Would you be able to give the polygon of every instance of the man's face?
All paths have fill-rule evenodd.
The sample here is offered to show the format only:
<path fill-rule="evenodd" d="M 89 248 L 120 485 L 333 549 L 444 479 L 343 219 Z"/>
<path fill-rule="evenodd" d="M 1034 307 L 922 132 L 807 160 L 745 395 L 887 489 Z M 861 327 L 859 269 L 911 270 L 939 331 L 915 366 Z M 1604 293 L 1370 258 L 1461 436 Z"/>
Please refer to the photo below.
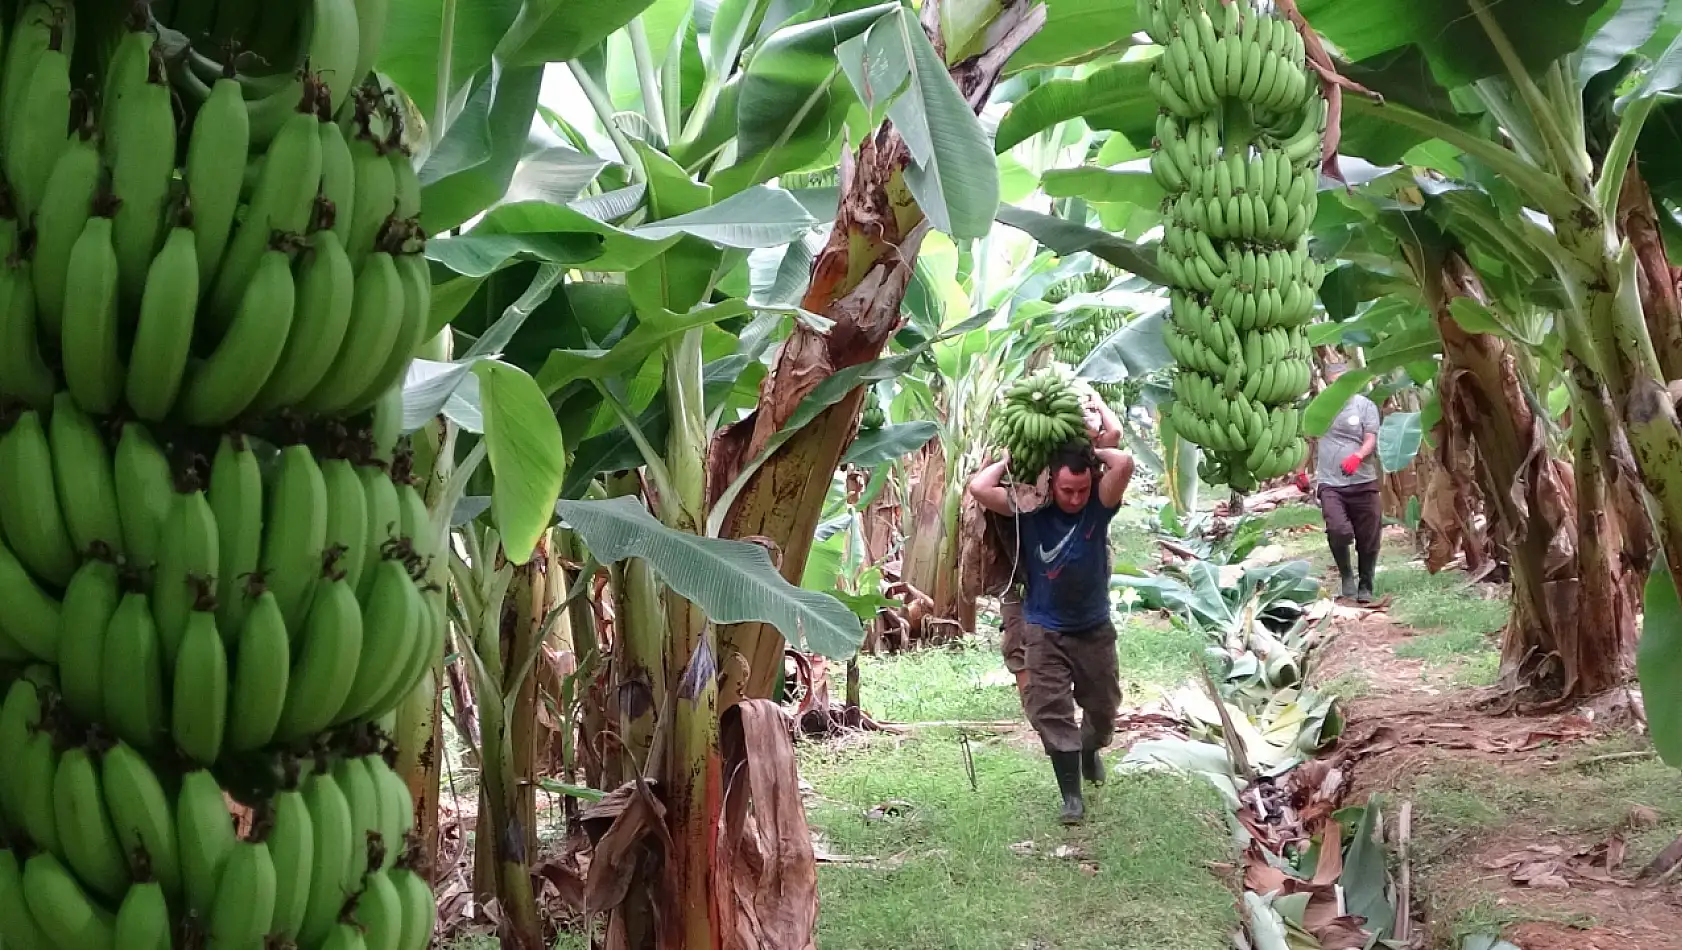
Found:
<path fill-rule="evenodd" d="M 1090 471 L 1077 474 L 1066 468 L 1058 468 L 1054 476 L 1052 486 L 1054 499 L 1059 508 L 1069 514 L 1075 514 L 1083 510 L 1089 499 L 1092 488 L 1092 479 Z"/>

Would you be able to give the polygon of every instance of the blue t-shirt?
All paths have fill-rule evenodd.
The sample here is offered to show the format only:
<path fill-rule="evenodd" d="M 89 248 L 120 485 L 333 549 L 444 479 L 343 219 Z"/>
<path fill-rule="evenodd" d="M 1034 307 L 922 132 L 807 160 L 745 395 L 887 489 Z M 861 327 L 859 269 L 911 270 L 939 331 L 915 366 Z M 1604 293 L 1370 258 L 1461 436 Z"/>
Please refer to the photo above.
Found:
<path fill-rule="evenodd" d="M 1027 591 L 1024 603 L 1024 620 L 1061 634 L 1078 634 L 1094 630 L 1110 620 L 1108 526 L 1118 509 L 1104 506 L 1095 488 L 1086 506 L 1077 514 L 1066 513 L 1054 502 L 1034 512 L 1021 515 L 1019 525 L 1020 549 L 1027 579 Z"/>

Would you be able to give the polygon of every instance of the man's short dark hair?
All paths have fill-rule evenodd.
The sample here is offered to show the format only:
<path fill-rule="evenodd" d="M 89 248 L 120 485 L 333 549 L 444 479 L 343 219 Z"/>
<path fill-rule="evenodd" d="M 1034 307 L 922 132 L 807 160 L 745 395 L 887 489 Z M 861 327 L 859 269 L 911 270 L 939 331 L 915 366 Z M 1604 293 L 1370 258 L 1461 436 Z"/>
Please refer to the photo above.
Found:
<path fill-rule="evenodd" d="M 1053 456 L 1051 464 L 1051 472 L 1053 476 L 1065 469 L 1075 475 L 1083 475 L 1089 473 L 1095 466 L 1095 459 L 1089 447 L 1073 443 L 1060 447 Z"/>

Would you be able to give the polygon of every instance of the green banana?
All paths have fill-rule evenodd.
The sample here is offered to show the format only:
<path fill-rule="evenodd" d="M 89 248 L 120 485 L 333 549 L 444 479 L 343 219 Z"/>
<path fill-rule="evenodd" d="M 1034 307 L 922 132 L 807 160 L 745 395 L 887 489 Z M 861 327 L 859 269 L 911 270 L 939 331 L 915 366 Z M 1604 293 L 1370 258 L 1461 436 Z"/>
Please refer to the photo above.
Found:
<path fill-rule="evenodd" d="M 392 880 L 397 889 L 402 902 L 404 919 L 401 939 L 399 943 L 400 950 L 425 950 L 431 943 L 436 924 L 437 901 L 428 882 L 417 872 L 400 864 L 391 874 Z"/>
<path fill-rule="evenodd" d="M 346 459 L 332 459 L 322 465 L 328 500 L 328 527 L 325 547 L 343 551 L 339 561 L 347 583 L 355 590 L 359 590 L 368 552 L 367 543 L 369 532 L 367 498 L 355 466 Z"/>
<path fill-rule="evenodd" d="M 119 350 L 118 292 L 119 284 L 118 258 L 113 243 L 112 201 L 102 195 L 73 246 L 68 259 L 67 274 L 76 278 L 66 282 L 62 330 L 63 371 L 66 385 L 79 404 L 89 413 L 108 414 L 115 408 L 123 392 L 126 372 Z"/>
<path fill-rule="evenodd" d="M 271 741 L 280 720 L 288 688 L 291 658 L 287 629 L 273 594 L 260 588 L 260 581 L 254 581 L 249 609 L 245 614 L 234 656 L 234 670 L 230 694 L 229 713 L 225 742 L 231 752 L 246 752 L 263 747 Z"/>
<path fill-rule="evenodd" d="M 273 800 L 272 821 L 267 840 L 274 867 L 276 883 L 274 909 L 270 933 L 287 940 L 296 940 L 302 928 L 309 901 L 315 852 L 314 821 L 303 793 L 297 789 L 278 792 Z"/>
<path fill-rule="evenodd" d="M 378 397 L 373 406 L 371 430 L 372 458 L 389 466 L 394 457 L 397 444 L 402 435 L 403 413 L 402 386 L 395 384 Z M 449 361 L 446 355 L 440 362 Z"/>
<path fill-rule="evenodd" d="M 393 167 L 395 188 L 395 208 L 393 214 L 400 221 L 417 222 L 421 212 L 421 187 L 411 153 L 401 142 L 400 125 L 395 123 L 386 143 L 386 153 Z"/>
<path fill-rule="evenodd" d="M 58 655 L 63 700 L 73 715 L 85 722 L 97 722 L 103 717 L 103 656 L 106 633 L 121 598 L 118 570 L 114 564 L 102 559 L 89 559 L 74 575 L 66 589 L 61 612 L 62 622 Z"/>
<path fill-rule="evenodd" d="M 334 926 L 346 901 L 356 885 L 349 877 L 354 835 L 350 806 L 330 771 L 319 769 L 303 783 L 302 791 L 313 825 L 313 863 L 310 874 L 308 899 L 298 942 L 302 946 L 321 946 Z"/>
<path fill-rule="evenodd" d="M 149 55 L 147 74 L 142 83 L 122 93 L 106 143 L 111 171 L 111 188 L 119 203 L 113 218 L 113 245 L 118 262 L 120 298 L 132 304 L 141 299 L 150 265 L 159 246 L 176 156 L 176 131 L 171 90 L 165 75 L 161 50 L 154 46 Z"/>
<path fill-rule="evenodd" d="M 76 132 L 72 133 L 44 185 L 40 206 L 35 217 L 36 239 L 32 268 L 34 293 L 41 325 L 55 339 L 60 331 L 65 303 L 71 251 L 84 229 L 104 176 L 98 140 L 92 125 L 84 122 Z"/>
<path fill-rule="evenodd" d="M 139 315 L 130 355 L 126 385 L 127 401 L 138 417 L 157 423 L 169 415 L 179 394 L 188 361 L 200 288 L 199 260 L 191 213 L 183 211 L 147 270 L 139 308 Z"/>
<path fill-rule="evenodd" d="M 129 422 L 123 426 L 115 454 L 116 486 L 125 549 L 130 564 L 149 569 L 157 562 L 160 534 L 173 502 L 173 479 L 168 458 L 144 425 Z"/>
<path fill-rule="evenodd" d="M 214 591 L 220 562 L 219 537 L 215 515 L 203 490 L 176 493 L 164 525 L 153 585 L 152 607 L 167 669 L 173 668 L 190 614 L 206 589 Z"/>
<path fill-rule="evenodd" d="M 209 96 L 198 108 L 189 137 L 185 171 L 187 194 L 192 208 L 196 256 L 200 273 L 200 294 L 207 294 L 215 284 L 229 240 L 239 202 L 243 173 L 241 163 L 229 160 L 229 156 L 246 155 L 250 141 L 249 119 L 238 80 L 226 77 L 217 80 L 211 88 Z"/>
<path fill-rule="evenodd" d="M 381 831 L 384 848 L 381 870 L 392 870 L 405 850 L 405 845 L 414 827 L 414 803 L 406 783 L 380 755 L 371 755 L 363 758 L 380 796 Z"/>
<path fill-rule="evenodd" d="M 333 364 L 349 326 L 355 285 L 354 275 L 338 234 L 320 227 L 312 235 L 297 270 L 294 320 L 279 362 L 255 402 L 259 409 L 271 409 L 298 404 L 321 383 Z M 325 212 L 317 221 L 332 220 Z"/>
<path fill-rule="evenodd" d="M 436 657 L 441 655 L 442 645 L 436 625 L 441 615 L 434 608 L 442 606 L 442 600 L 432 593 L 417 589 L 415 594 L 419 607 L 410 618 L 411 624 L 406 632 L 400 671 L 391 681 L 390 687 L 369 706 L 365 717 L 376 718 L 396 708 Z"/>
<path fill-rule="evenodd" d="M 319 227 L 333 231 L 342 248 L 349 237 L 355 198 L 355 166 L 351 151 L 343 129 L 337 122 L 324 121 L 319 124 L 322 156 L 322 177 L 319 202 L 326 202 L 327 214 L 318 207 L 316 214 L 318 219 L 326 219 Z"/>
<path fill-rule="evenodd" d="M 209 949 L 214 950 L 240 950 L 262 947 L 273 921 L 276 890 L 276 873 L 267 844 L 253 841 L 238 841 L 229 854 L 219 880 L 209 917 Z"/>
<path fill-rule="evenodd" d="M 341 759 L 333 768 L 332 774 L 347 803 L 351 819 L 352 845 L 349 856 L 348 880 L 360 884 L 371 870 L 377 869 L 373 859 L 385 847 L 380 833 L 379 794 L 371 774 L 359 758 Z"/>
<path fill-rule="evenodd" d="M 40 928 L 28 906 L 23 890 L 22 867 L 15 852 L 8 849 L 0 849 L 0 940 L 8 941 L 7 946 L 15 946 L 19 950 L 56 950 L 55 945 Z"/>
<path fill-rule="evenodd" d="M 324 413 L 337 413 L 356 407 L 362 397 L 377 381 L 404 327 L 404 286 L 391 254 L 381 250 L 369 255 L 357 275 L 349 330 L 326 376 L 304 401 L 305 406 Z"/>
<path fill-rule="evenodd" d="M 327 523 L 327 494 L 321 470 L 307 446 L 293 445 L 282 450 L 278 471 L 268 500 L 261 565 L 269 590 L 273 592 L 288 631 L 301 631 L 322 569 Z"/>
<path fill-rule="evenodd" d="M 54 782 L 55 817 L 62 853 L 79 880 L 105 899 L 118 900 L 130 885 L 127 862 L 107 808 L 98 768 L 90 751 L 83 746 L 66 750 L 60 759 Z"/>
<path fill-rule="evenodd" d="M 105 753 L 100 767 L 113 827 L 137 879 L 151 878 L 157 881 L 172 901 L 181 893 L 181 873 L 177 846 L 174 810 L 157 774 L 138 751 L 125 743 L 119 742 Z"/>
<path fill-rule="evenodd" d="M 346 722 L 362 716 L 393 692 L 398 678 L 406 668 L 426 610 L 402 560 L 385 558 L 372 568 L 376 575 L 362 613 L 360 658 L 355 662 L 354 680 L 335 721 Z"/>
<path fill-rule="evenodd" d="M 30 818 L 28 814 L 25 778 L 36 778 L 24 766 L 26 751 L 32 739 L 41 735 L 42 707 L 40 692 L 36 684 L 26 678 L 18 678 L 7 688 L 0 706 L 0 755 L 9 767 L 0 774 L 0 816 L 8 826 L 20 829 L 41 847 L 56 846 L 51 810 L 45 815 L 48 841 L 44 842 L 30 830 Z M 43 783 L 50 792 L 55 762 L 45 775 Z"/>
<path fill-rule="evenodd" d="M 362 466 L 357 469 L 367 497 L 367 520 L 369 531 L 365 556 L 369 564 L 377 563 L 382 556 L 387 543 L 404 535 L 403 526 L 403 506 L 398 489 L 385 470 L 375 466 Z M 367 598 L 375 571 L 365 569 L 358 592 L 360 597 Z"/>
<path fill-rule="evenodd" d="M 274 233 L 299 234 L 307 227 L 320 180 L 322 156 L 316 118 L 313 113 L 314 97 L 310 90 L 296 112 L 288 117 L 271 143 L 243 221 L 228 245 L 209 298 L 210 312 L 217 329 L 225 329 L 240 310 L 262 262 L 272 245 Z"/>
<path fill-rule="evenodd" d="M 387 873 L 383 871 L 374 871 L 367 876 L 352 915 L 354 921 L 362 930 L 366 950 L 397 950 L 403 935 L 404 908 L 401 896 Z"/>
<path fill-rule="evenodd" d="M 374 380 L 353 404 L 358 409 L 368 407 L 394 388 L 400 387 L 410 363 L 425 340 L 431 305 L 431 276 L 425 257 L 418 253 L 405 253 L 392 258 L 402 286 L 399 327 L 384 365 L 375 373 Z"/>
<path fill-rule="evenodd" d="M 320 945 L 321 950 L 368 950 L 362 931 L 356 925 L 348 923 L 339 923 L 332 926 L 325 939 Z"/>
<path fill-rule="evenodd" d="M 58 498 L 68 500 L 63 510 L 63 519 L 75 551 L 82 554 L 96 552 L 107 555 L 123 553 L 123 541 L 112 456 L 101 433 L 67 393 L 61 392 L 55 399 L 48 434 Z"/>
<path fill-rule="evenodd" d="M 15 113 L 4 144 L 4 170 L 14 196 L 21 219 L 29 220 L 41 206 L 47 180 L 67 143 L 71 106 L 70 54 L 72 50 L 62 29 L 55 26 L 50 29 L 47 45 L 34 59 L 20 89 L 15 94 Z"/>
<path fill-rule="evenodd" d="M 227 332 L 210 356 L 192 371 L 182 392 L 180 414 L 188 424 L 208 427 L 225 425 L 249 407 L 271 375 L 280 358 L 294 318 L 294 286 L 284 241 L 264 252 Z"/>
<path fill-rule="evenodd" d="M 176 821 L 185 909 L 208 920 L 214 906 L 217 886 L 225 866 L 238 843 L 231 815 L 225 803 L 222 790 L 208 770 L 194 770 L 183 776 L 176 806 Z"/>
<path fill-rule="evenodd" d="M 301 637 L 276 738 L 285 741 L 293 741 L 318 732 L 335 722 L 349 695 L 355 680 L 363 638 L 363 618 L 354 593 L 334 564 L 335 558 L 329 553 L 306 622 L 299 628 Z"/>
<path fill-rule="evenodd" d="M 75 948 L 79 950 L 116 950 L 114 942 L 115 917 L 103 908 L 86 892 L 73 874 L 52 853 L 44 852 L 33 856 L 24 865 L 22 890 L 29 909 L 40 930 L 59 948 Z"/>
<path fill-rule="evenodd" d="M 212 599 L 207 594 L 187 618 L 174 667 L 174 683 L 192 686 L 173 690 L 172 733 L 176 745 L 190 761 L 208 767 L 216 762 L 222 751 L 228 713 L 228 660 L 225 645 L 216 625 Z"/>
<path fill-rule="evenodd" d="M 135 95 L 149 75 L 153 50 L 156 38 L 149 28 L 150 10 L 134 6 L 125 20 L 123 34 L 107 63 L 98 103 L 98 121 L 103 128 L 114 129 L 117 125 L 116 117 L 121 108 L 134 102 Z"/>
<path fill-rule="evenodd" d="M 106 634 L 101 676 L 105 692 L 104 705 L 106 723 L 119 738 L 143 750 L 155 750 L 168 732 L 169 716 L 165 685 L 165 661 L 150 603 L 145 593 L 132 591 L 125 594 L 119 603 Z"/>
<path fill-rule="evenodd" d="M 383 43 L 383 38 L 388 18 L 390 0 L 355 0 L 354 4 L 359 38 L 357 57 L 350 78 L 352 82 L 360 82 L 374 67 Z"/>
<path fill-rule="evenodd" d="M 10 148 L 13 128 L 33 71 L 42 53 L 52 44 L 63 50 L 75 50 L 76 7 L 68 0 L 29 0 L 20 6 L 5 61 L 3 78 L 0 82 L 0 148 Z"/>
<path fill-rule="evenodd" d="M 0 440 L 0 526 L 13 552 L 35 575 L 56 586 L 64 586 L 74 572 L 77 562 L 75 549 L 61 516 L 48 437 L 36 412 L 29 409 L 18 416 L 12 427 Z"/>
<path fill-rule="evenodd" d="M 56 376 L 43 358 L 39 343 L 37 314 L 31 264 L 9 257 L 0 261 L 0 394 L 38 409 L 50 407 L 57 385 Z"/>
<path fill-rule="evenodd" d="M 385 147 L 380 137 L 371 127 L 375 105 L 371 100 L 357 103 L 357 131 L 348 144 L 354 168 L 354 208 L 339 210 L 349 216 L 350 223 L 345 243 L 352 264 L 359 276 L 366 258 L 378 249 L 381 233 L 397 208 L 397 185 L 395 168 L 385 154 Z"/>
<path fill-rule="evenodd" d="M 162 887 L 156 882 L 142 882 L 136 884 L 124 895 L 114 922 L 113 943 L 118 947 L 139 950 L 172 950 L 172 926 L 167 903 Z"/>
<path fill-rule="evenodd" d="M 223 436 L 212 463 L 208 499 L 216 526 L 218 556 L 216 620 L 225 640 L 231 642 L 240 635 L 250 600 L 245 594 L 250 577 L 259 570 L 263 530 L 263 496 L 262 473 L 257 457 L 241 435 L 232 433 Z"/>

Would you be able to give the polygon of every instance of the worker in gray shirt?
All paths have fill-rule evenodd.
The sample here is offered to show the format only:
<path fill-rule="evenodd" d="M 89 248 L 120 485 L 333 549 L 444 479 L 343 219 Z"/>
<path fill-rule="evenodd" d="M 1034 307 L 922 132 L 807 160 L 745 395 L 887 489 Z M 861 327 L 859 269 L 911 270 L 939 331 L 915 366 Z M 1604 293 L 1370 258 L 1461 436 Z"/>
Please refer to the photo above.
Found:
<path fill-rule="evenodd" d="M 1340 577 L 1340 595 L 1366 604 L 1373 600 L 1374 576 L 1382 537 L 1381 474 L 1375 449 L 1381 420 L 1377 406 L 1362 393 L 1354 393 L 1339 411 L 1327 432 L 1319 438 L 1316 452 L 1317 464 L 1318 499 L 1323 512 L 1330 549 Z M 1324 371 L 1328 383 L 1335 381 L 1347 368 L 1342 364 L 1332 364 Z M 1358 574 L 1351 570 L 1349 546 L 1354 541 L 1358 563 Z"/>

